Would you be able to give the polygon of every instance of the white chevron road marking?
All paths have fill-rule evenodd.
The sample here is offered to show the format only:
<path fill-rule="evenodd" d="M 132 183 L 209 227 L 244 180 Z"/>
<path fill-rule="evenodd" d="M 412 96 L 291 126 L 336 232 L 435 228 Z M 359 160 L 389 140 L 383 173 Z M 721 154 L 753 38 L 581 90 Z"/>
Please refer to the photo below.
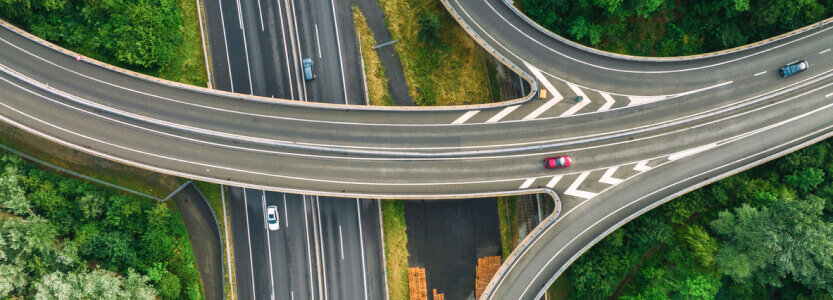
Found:
<path fill-rule="evenodd" d="M 549 81 L 539 70 L 528 63 L 524 62 L 533 74 L 544 87 L 552 94 L 553 98 L 523 118 L 523 120 L 528 120 L 536 118 L 551 108 L 556 104 L 564 98 L 553 85 Z"/>
<path fill-rule="evenodd" d="M 585 191 L 581 191 L 577 189 L 580 184 L 586 179 L 590 172 L 584 172 L 580 174 L 578 178 L 577 178 L 563 194 L 582 198 L 589 199 L 597 195 L 597 193 L 594 193 Z"/>
<path fill-rule="evenodd" d="M 563 176 L 564 175 L 558 175 L 554 176 L 546 185 L 548 188 L 553 188 L 560 180 Z"/>
<path fill-rule="evenodd" d="M 647 160 L 637 163 L 637 165 L 632 169 L 641 172 L 643 172 L 648 171 L 652 169 L 652 167 L 647 166 L 648 160 Z"/>
<path fill-rule="evenodd" d="M 500 112 L 491 118 L 486 121 L 485 123 L 493 123 L 497 122 L 512 112 L 516 109 L 522 105 L 513 105 L 515 106 L 510 106 L 505 108 Z"/>
<path fill-rule="evenodd" d="M 615 100 L 612 98 L 610 94 L 602 92 L 599 92 L 606 102 L 605 103 L 602 107 L 597 110 L 598 111 L 604 111 L 608 110 L 615 104 Z"/>
<path fill-rule="evenodd" d="M 603 175 L 599 181 L 599 182 L 608 184 L 613 185 L 619 184 L 620 183 L 624 181 L 624 180 L 616 178 L 611 177 L 616 171 L 618 168 L 618 166 L 614 167 L 612 167 L 607 170 Z"/>
<path fill-rule="evenodd" d="M 465 122 L 469 119 L 481 111 L 479 110 L 472 110 L 474 111 L 469 111 L 464 114 L 456 120 L 450 124 L 461 124 Z"/>
<path fill-rule="evenodd" d="M 529 187 L 536 179 L 537 178 L 529 178 L 528 180 L 527 178 L 519 188 L 520 189 L 524 189 Z"/>
<path fill-rule="evenodd" d="M 564 116 L 567 115 L 572 115 L 574 114 L 592 102 L 583 92 L 579 87 L 572 83 L 566 82 L 567 85 L 579 96 L 583 96 L 583 101 L 577 103 L 572 107 L 560 115 Z"/>

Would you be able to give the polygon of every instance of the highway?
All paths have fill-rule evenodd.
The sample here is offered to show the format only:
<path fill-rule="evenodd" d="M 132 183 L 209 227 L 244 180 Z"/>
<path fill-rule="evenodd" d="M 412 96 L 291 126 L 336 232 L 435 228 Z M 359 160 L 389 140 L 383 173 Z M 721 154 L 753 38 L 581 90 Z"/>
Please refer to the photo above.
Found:
<path fill-rule="evenodd" d="M 525 39 L 541 33 L 530 27 L 514 33 L 526 23 L 511 20 L 512 13 L 497 13 L 502 2 L 486 0 L 486 4 L 454 7 L 489 34 L 493 48 L 523 59 L 526 72 L 551 93 L 549 98 L 498 105 L 450 108 L 388 109 L 292 102 L 221 93 L 136 78 L 51 50 L 6 29 L 0 30 L 0 116 L 9 123 L 75 149 L 155 171 L 249 188 L 330 196 L 415 198 L 466 197 L 529 192 L 550 189 L 560 197 L 560 213 L 542 225 L 542 229 L 492 281 L 487 299 L 531 299 L 568 266 L 571 261 L 601 237 L 624 222 L 682 192 L 785 153 L 830 133 L 833 91 L 830 25 L 806 31 L 787 39 L 725 55 L 684 61 L 639 62 L 596 55 L 543 36 Z M 787 79 L 778 78 L 777 68 L 799 59 L 809 60 L 811 69 Z M 543 157 L 568 154 L 576 161 L 569 169 L 547 170 L 541 166 Z M 587 96 L 585 101 L 574 103 L 577 95 Z M 498 23 L 505 18 L 510 25 Z"/>
<path fill-rule="evenodd" d="M 384 299 L 384 267 L 378 258 L 381 253 L 381 229 L 378 219 L 379 206 L 377 200 L 362 200 L 362 211 L 358 207 L 359 199 L 354 202 L 325 198 L 322 202 L 317 197 L 229 187 L 235 252 L 242 257 L 234 261 L 238 275 L 235 288 L 242 299 L 347 299 Z M 298 40 L 304 40 L 304 27 L 318 29 L 318 23 L 310 24 L 307 13 L 298 23 L 293 5 L 282 0 L 275 3 L 244 1 L 240 2 L 228 1 L 211 1 L 206 4 L 206 18 L 212 57 L 214 80 L 216 88 L 228 91 L 245 90 L 249 84 L 256 88 L 250 93 L 259 96 L 301 100 L 311 95 L 311 100 L 324 99 L 345 99 L 343 81 L 359 87 L 363 83 L 354 76 L 348 81 L 343 80 L 340 70 L 340 60 L 319 61 L 316 66 L 318 75 L 315 81 L 305 81 L 296 64 L 288 65 L 282 61 L 290 62 L 301 61 L 288 59 L 294 54 L 310 52 L 302 49 L 313 49 L 339 58 L 334 35 L 325 34 L 324 45 L 333 47 L 318 49 L 299 45 Z M 277 207 L 280 229 L 268 231 L 264 220 L 266 207 L 272 205 Z M 336 27 L 333 18 L 324 18 L 321 28 L 326 34 Z M 246 44 L 270 46 L 247 51 Z M 245 58 L 245 63 L 231 64 L 234 58 Z M 298 11 L 304 11 L 308 3 L 299 3 Z M 249 65 L 250 60 L 259 66 L 253 72 Z M 318 41 L 318 33 L 305 33 Z M 337 252 L 344 253 L 340 257 L 331 255 Z M 330 86 L 320 85 L 328 82 L 337 84 Z M 362 93 L 353 99 L 364 99 Z M 358 217 L 363 211 L 365 218 Z M 297 35 L 300 26 L 302 34 Z"/>

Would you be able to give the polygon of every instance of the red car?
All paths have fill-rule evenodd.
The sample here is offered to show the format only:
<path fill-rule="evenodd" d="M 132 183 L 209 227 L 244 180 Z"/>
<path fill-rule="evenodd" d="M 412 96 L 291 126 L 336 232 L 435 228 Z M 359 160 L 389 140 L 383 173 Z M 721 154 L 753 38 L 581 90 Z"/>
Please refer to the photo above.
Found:
<path fill-rule="evenodd" d="M 544 162 L 547 169 L 559 168 L 563 168 L 568 167 L 571 165 L 572 161 L 570 157 L 568 156 L 555 156 L 557 157 L 546 158 Z"/>

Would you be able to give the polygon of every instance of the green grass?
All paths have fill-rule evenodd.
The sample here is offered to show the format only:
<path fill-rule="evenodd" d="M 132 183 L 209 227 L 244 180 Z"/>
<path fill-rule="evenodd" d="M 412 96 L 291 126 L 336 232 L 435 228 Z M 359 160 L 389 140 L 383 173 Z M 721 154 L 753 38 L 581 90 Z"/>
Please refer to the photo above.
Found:
<path fill-rule="evenodd" d="M 513 196 L 509 197 L 498 197 L 498 201 L 497 204 L 498 208 L 499 224 L 501 237 L 502 261 L 505 261 L 517 245 L 519 238 L 518 233 L 517 206 L 517 196 Z"/>
<path fill-rule="evenodd" d="M 378 0 L 384 14 L 387 26 L 394 40 L 400 40 L 394 46 L 399 54 L 409 91 L 415 102 L 422 105 L 432 105 L 441 106 L 453 104 L 460 105 L 464 100 L 473 103 L 481 103 L 490 101 L 487 74 L 481 46 L 476 43 L 451 16 L 438 0 Z M 418 21 L 424 13 L 437 14 L 440 24 L 438 40 L 442 46 L 431 50 L 416 39 L 420 28 Z"/>
<path fill-rule="evenodd" d="M 230 260 L 225 246 L 230 245 L 230 241 L 226 241 L 226 224 L 228 220 L 223 216 L 223 197 L 221 187 L 221 185 L 213 183 L 200 181 L 193 181 L 194 184 L 206 198 L 217 218 L 221 240 L 225 241 L 221 250 L 222 258 L 225 289 L 224 290 L 226 299 L 233 300 L 229 283 L 235 282 L 235 268 L 232 268 L 232 273 L 229 275 L 227 262 L 234 263 L 234 255 L 233 248 L 230 248 Z M 231 238 L 230 233 L 227 237 Z M 226 206 L 226 211 L 229 209 Z"/>
<path fill-rule="evenodd" d="M 359 9 L 353 5 L 352 11 L 357 34 L 360 38 L 361 46 L 360 50 L 363 56 L 364 64 L 365 77 L 367 88 L 368 97 L 370 105 L 379 106 L 389 106 L 394 105 L 393 100 L 388 91 L 388 80 L 385 74 L 385 69 L 382 65 L 378 54 L 373 48 L 377 43 L 371 30 L 367 24 L 365 18 Z"/>
<path fill-rule="evenodd" d="M 202 46 L 202 37 L 200 32 L 199 15 L 201 12 L 197 10 L 196 0 L 179 0 L 177 1 L 182 17 L 182 43 L 177 51 L 177 57 L 174 62 L 161 71 L 147 72 L 142 72 L 149 75 L 177 82 L 203 87 L 207 87 L 207 73 L 204 54 Z"/>
<path fill-rule="evenodd" d="M 555 300 L 565 300 L 569 298 L 570 290 L 568 275 L 565 271 L 557 278 L 553 284 L 549 287 L 548 292 L 550 299 Z"/>
<path fill-rule="evenodd" d="M 404 212 L 404 202 L 400 200 L 382 200 L 381 205 L 383 220 L 384 244 L 386 263 L 386 274 L 388 278 L 388 290 L 390 299 L 405 300 L 410 299 L 408 276 L 408 258 L 406 226 Z"/>

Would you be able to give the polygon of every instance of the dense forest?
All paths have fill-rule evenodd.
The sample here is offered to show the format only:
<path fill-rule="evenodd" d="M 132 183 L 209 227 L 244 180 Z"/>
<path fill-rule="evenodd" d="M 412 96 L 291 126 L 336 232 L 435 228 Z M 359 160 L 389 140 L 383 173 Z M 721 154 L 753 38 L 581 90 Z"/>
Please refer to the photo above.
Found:
<path fill-rule="evenodd" d="M 202 288 L 185 226 L 180 216 L 165 204 L 135 197 L 41 170 L 13 155 L 0 153 L 0 298 L 53 299 L 203 299 Z"/>
<path fill-rule="evenodd" d="M 833 150 L 829 141 L 823 141 L 781 158 L 727 178 L 673 200 L 641 216 L 612 233 L 581 256 L 567 271 L 571 299 L 602 299 L 614 295 L 626 299 L 833 299 Z"/>
<path fill-rule="evenodd" d="M 539 24 L 557 34 L 596 48 L 617 53 L 646 56 L 674 56 L 698 54 L 740 46 L 772 37 L 819 21 L 833 15 L 833 0 L 622 0 L 522 0 L 522 11 Z"/>
<path fill-rule="evenodd" d="M 89 56 L 95 57 L 107 62 L 132 68 L 158 69 L 167 67 L 177 59 L 177 51 L 182 41 L 182 17 L 176 0 L 130 0 L 124 1 L 102 0 L 0 0 L 0 16 L 21 26 L 32 34 Z"/>

